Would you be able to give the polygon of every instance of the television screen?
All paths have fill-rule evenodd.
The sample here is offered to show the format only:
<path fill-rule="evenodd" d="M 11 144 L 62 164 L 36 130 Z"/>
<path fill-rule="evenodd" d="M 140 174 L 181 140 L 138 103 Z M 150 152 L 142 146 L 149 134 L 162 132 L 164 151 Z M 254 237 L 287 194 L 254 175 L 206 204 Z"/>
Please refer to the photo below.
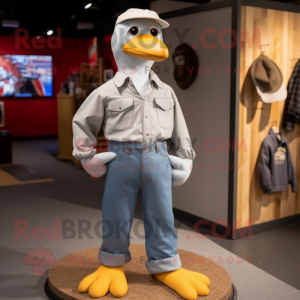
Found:
<path fill-rule="evenodd" d="M 53 93 L 52 58 L 52 56 L 21 55 L 20 55 L 0 55 L 0 97 L 51 97 Z"/>

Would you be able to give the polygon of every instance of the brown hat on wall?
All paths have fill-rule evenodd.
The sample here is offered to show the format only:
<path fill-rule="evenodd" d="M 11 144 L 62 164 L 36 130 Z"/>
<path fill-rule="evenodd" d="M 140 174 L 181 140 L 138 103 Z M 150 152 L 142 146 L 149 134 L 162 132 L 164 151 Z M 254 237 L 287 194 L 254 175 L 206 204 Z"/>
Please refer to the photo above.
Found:
<path fill-rule="evenodd" d="M 174 78 L 177 84 L 180 88 L 184 90 L 190 87 L 197 77 L 199 62 L 197 54 L 193 48 L 187 44 L 183 43 L 175 48 L 172 58 L 174 63 Z"/>
<path fill-rule="evenodd" d="M 271 59 L 264 55 L 260 55 L 253 63 L 251 67 L 251 74 L 253 82 L 257 90 L 257 92 L 260 96 L 263 102 L 270 103 L 285 100 L 287 96 L 287 90 L 283 82 L 282 74 L 278 66 Z"/>

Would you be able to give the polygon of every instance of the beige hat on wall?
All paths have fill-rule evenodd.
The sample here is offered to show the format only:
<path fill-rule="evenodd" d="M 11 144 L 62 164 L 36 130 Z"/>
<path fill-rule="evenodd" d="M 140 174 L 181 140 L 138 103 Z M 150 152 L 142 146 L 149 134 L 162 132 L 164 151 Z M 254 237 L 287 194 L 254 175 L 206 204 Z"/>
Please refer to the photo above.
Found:
<path fill-rule="evenodd" d="M 260 96 L 263 102 L 269 103 L 286 100 L 287 96 L 287 90 L 284 83 L 283 84 L 283 79 L 282 74 L 278 66 L 271 59 L 264 55 L 260 55 L 253 63 L 251 67 L 251 74 L 253 82 L 257 90 L 257 92 Z"/>
<path fill-rule="evenodd" d="M 158 22 L 162 28 L 166 28 L 169 27 L 169 23 L 161 19 L 160 18 L 156 12 L 146 9 L 140 9 L 132 8 L 130 9 L 129 9 L 118 17 L 118 18 L 115 25 L 116 25 L 126 20 L 132 19 L 143 18 L 148 19 L 152 19 Z"/>

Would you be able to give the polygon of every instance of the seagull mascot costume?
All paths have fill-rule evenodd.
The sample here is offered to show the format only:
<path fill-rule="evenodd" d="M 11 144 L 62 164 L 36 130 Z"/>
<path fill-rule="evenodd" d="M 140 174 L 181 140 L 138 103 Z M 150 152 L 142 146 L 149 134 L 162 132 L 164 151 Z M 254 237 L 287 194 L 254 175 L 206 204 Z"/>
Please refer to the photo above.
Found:
<path fill-rule="evenodd" d="M 146 268 L 155 278 L 175 291 L 184 299 L 197 299 L 198 295 L 204 296 L 209 294 L 210 281 L 206 275 L 183 269 L 177 250 L 177 239 L 172 208 L 172 186 L 179 186 L 187 180 L 190 174 L 195 153 L 192 148 L 188 131 L 179 103 L 172 88 L 161 81 L 151 69 L 153 63 L 165 60 L 169 55 L 168 49 L 163 40 L 162 29 L 170 26 L 153 11 L 138 9 L 129 9 L 118 17 L 112 38 L 111 44 L 118 71 L 113 78 L 92 92 L 80 107 L 73 119 L 73 141 L 74 145 L 73 156 L 81 161 L 84 168 L 92 177 L 102 177 L 106 172 L 106 178 L 102 206 L 103 225 L 102 230 L 103 241 L 97 257 L 101 265 L 95 272 L 82 279 L 78 287 L 79 292 L 88 293 L 93 298 L 100 298 L 109 293 L 116 297 L 123 297 L 128 290 L 124 265 L 132 259 L 129 249 L 131 229 L 138 193 L 142 198 L 146 251 L 147 255 Z M 104 135 L 108 141 L 108 152 L 97 153 L 97 135 L 103 123 Z M 176 155 L 169 155 L 167 145 Z"/>

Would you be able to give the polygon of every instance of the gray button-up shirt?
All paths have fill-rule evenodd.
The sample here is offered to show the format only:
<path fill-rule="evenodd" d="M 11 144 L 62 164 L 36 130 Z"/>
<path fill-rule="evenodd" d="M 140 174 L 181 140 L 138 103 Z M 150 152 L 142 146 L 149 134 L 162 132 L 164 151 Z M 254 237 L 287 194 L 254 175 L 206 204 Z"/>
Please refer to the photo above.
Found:
<path fill-rule="evenodd" d="M 167 140 L 169 144 L 179 157 L 191 159 L 195 159 L 195 153 L 192 147 L 188 131 L 183 114 L 175 94 L 172 88 L 161 81 L 151 69 L 150 74 L 150 82 L 144 98 L 139 95 L 130 78 L 118 71 L 113 78 L 92 92 L 83 103 L 73 118 L 73 156 L 79 160 L 85 158 L 90 157 L 97 153 L 95 148 L 97 142 L 96 137 L 103 123 L 104 134 L 106 139 L 123 142 L 127 142 L 148 143 L 160 140 Z"/>

